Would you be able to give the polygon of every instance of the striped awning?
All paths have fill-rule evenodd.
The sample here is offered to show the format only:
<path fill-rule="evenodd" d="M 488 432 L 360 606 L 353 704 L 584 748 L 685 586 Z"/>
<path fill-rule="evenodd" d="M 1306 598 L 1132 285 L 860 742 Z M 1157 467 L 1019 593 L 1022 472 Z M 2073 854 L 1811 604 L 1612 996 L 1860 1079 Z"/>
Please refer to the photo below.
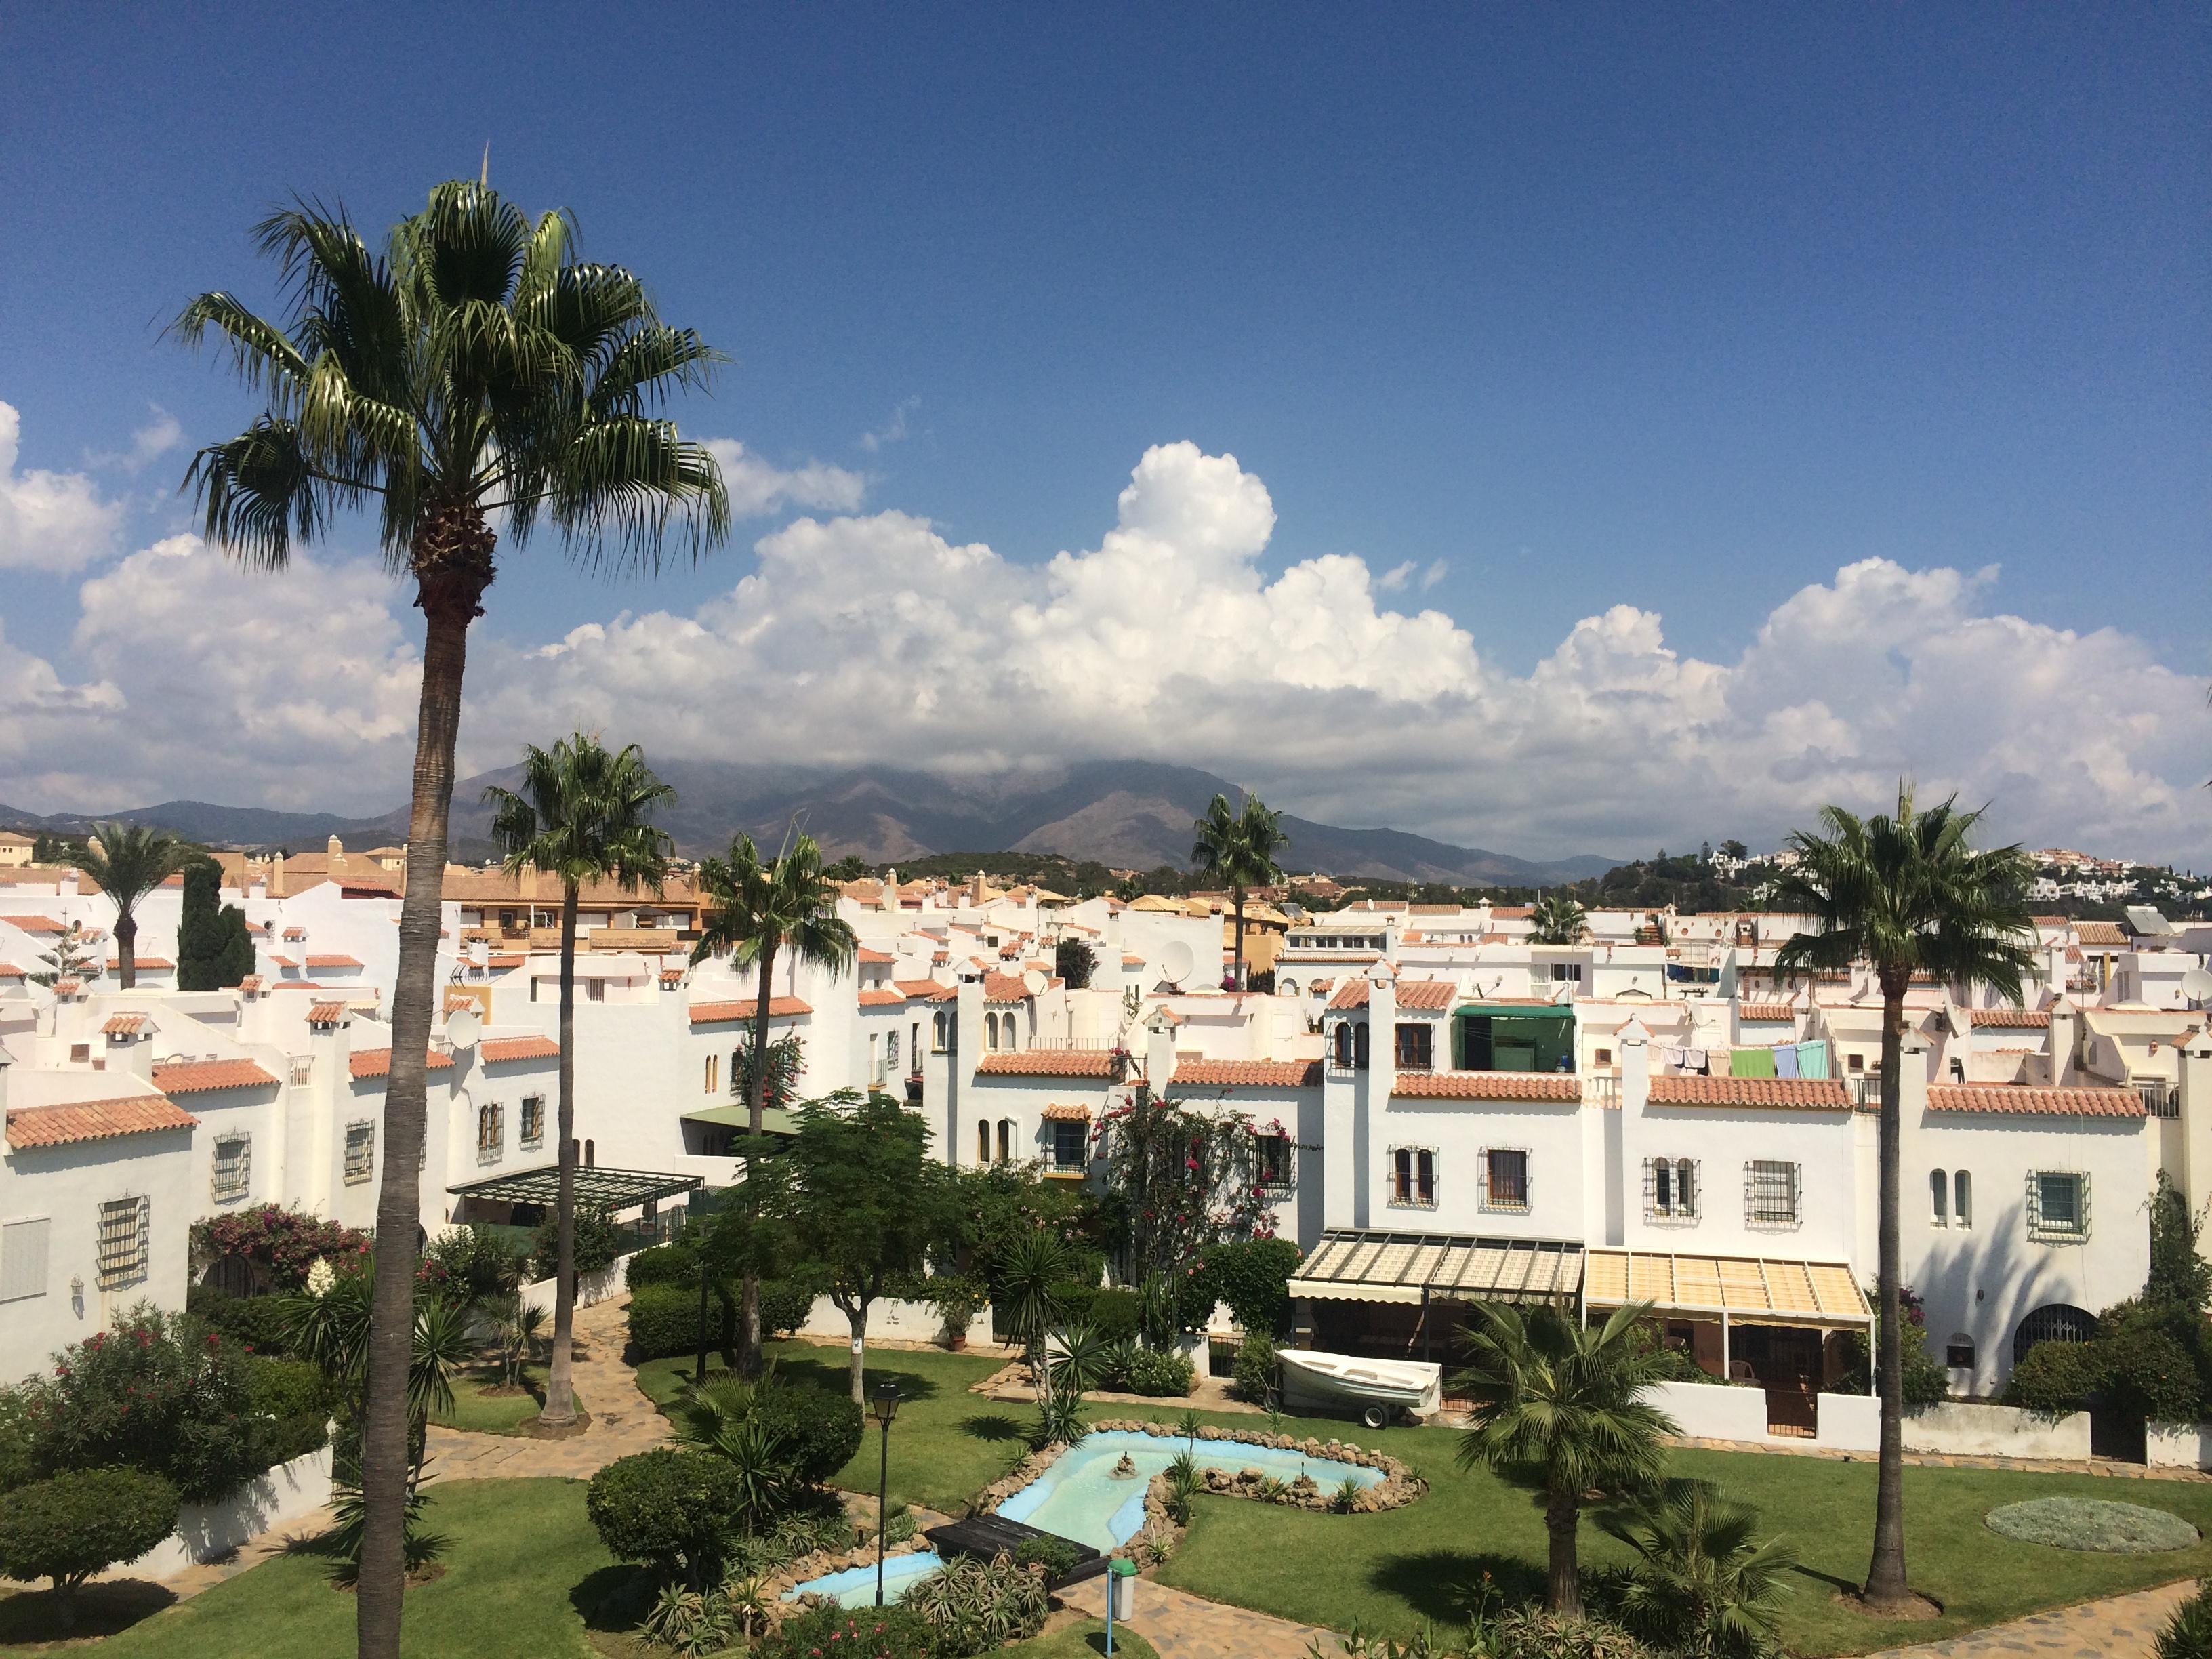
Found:
<path fill-rule="evenodd" d="M 1407 1304 L 1432 1300 L 1572 1303 L 1582 1279 L 1583 1248 L 1579 1243 L 1361 1231 L 1328 1231 L 1288 1283 L 1292 1297 Z"/>
<path fill-rule="evenodd" d="M 1585 1281 L 1587 1302 L 1595 1308 L 1647 1301 L 1662 1311 L 1722 1315 L 1742 1323 L 1823 1326 L 1859 1326 L 1871 1322 L 1871 1313 L 1854 1274 L 1847 1264 L 1765 1257 L 1739 1257 L 1609 1249 L 1589 1250 Z"/>

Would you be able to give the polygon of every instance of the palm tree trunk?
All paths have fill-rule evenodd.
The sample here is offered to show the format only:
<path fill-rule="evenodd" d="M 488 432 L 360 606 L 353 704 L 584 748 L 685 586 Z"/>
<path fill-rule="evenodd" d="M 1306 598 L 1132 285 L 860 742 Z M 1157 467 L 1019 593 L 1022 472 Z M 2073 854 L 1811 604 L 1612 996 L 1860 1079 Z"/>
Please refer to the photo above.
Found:
<path fill-rule="evenodd" d="M 749 1131 L 755 1138 L 763 1134 L 769 1070 L 768 1048 L 775 945 L 772 940 L 761 951 L 753 1034 L 751 1076 L 749 1081 Z M 740 1313 L 740 1375 L 757 1379 L 762 1372 L 762 1340 L 760 1305 L 760 1278 L 757 1264 L 749 1261 L 743 1276 Z"/>
<path fill-rule="evenodd" d="M 1234 910 L 1233 973 L 1235 989 L 1241 992 L 1244 988 L 1243 958 L 1244 948 L 1243 917 L 1245 894 L 1243 887 L 1239 885 L 1233 889 Z"/>
<path fill-rule="evenodd" d="M 1910 1599 L 1904 1548 L 1901 1454 L 1902 1359 L 1900 1336 L 1900 1073 L 1905 978 L 1883 973 L 1884 1008 L 1878 1127 L 1878 1287 L 1877 1362 L 1880 1417 L 1877 1495 L 1873 1554 L 1863 1596 L 1877 1611 L 1902 1606 Z"/>
<path fill-rule="evenodd" d="M 118 945 L 119 984 L 121 989 L 129 990 L 135 988 L 137 966 L 135 950 L 137 927 L 135 918 L 129 908 L 119 906 L 114 931 Z"/>
<path fill-rule="evenodd" d="M 1546 1609 L 1567 1619 L 1581 1619 L 1583 1610 L 1580 1588 L 1577 1551 L 1579 1510 L 1576 1496 L 1571 1492 L 1553 1492 L 1547 1496 L 1545 1515 L 1548 1549 Z"/>
<path fill-rule="evenodd" d="M 574 1146 L 574 966 L 579 894 L 577 883 L 569 879 L 563 884 L 560 951 L 559 1062 L 557 1110 L 558 1145 L 558 1184 L 556 1205 L 556 1275 L 553 1330 L 546 1397 L 540 1415 L 540 1423 L 556 1426 L 574 1422 L 576 1413 L 572 1373 L 572 1345 L 575 1295 L 574 1272 L 576 1159 Z"/>
<path fill-rule="evenodd" d="M 410 1461 L 409 1373 L 412 1354 L 421 1179 L 425 1133 L 428 1047 L 433 1015 L 449 811 L 469 626 L 491 576 L 491 538 L 479 515 L 455 526 L 441 514 L 428 520 L 414 549 L 426 630 L 392 1022 L 392 1048 L 380 1139 L 383 1145 L 375 1237 L 377 1263 L 368 1339 L 362 1450 L 364 1522 L 356 1601 L 359 1659 L 398 1659 L 404 1577 L 404 1522 Z"/>

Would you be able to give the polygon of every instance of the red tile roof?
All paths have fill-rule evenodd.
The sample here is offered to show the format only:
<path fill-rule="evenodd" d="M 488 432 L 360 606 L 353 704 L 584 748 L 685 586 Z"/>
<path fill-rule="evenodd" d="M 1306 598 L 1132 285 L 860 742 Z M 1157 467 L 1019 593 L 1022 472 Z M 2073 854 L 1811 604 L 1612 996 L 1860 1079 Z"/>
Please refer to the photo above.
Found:
<path fill-rule="evenodd" d="M 1575 1075 L 1552 1073 L 1402 1072 L 1397 1075 L 1393 1090 L 1394 1097 L 1480 1100 L 1580 1102 L 1582 1080 Z"/>
<path fill-rule="evenodd" d="M 757 1015 L 757 997 L 741 1000 L 695 1003 L 690 1008 L 690 1022 L 693 1024 L 752 1019 Z M 794 996 L 775 996 L 770 999 L 769 1013 L 771 1018 L 791 1018 L 813 1013 L 810 1004 Z"/>
<path fill-rule="evenodd" d="M 521 1036 L 484 1040 L 480 1046 L 480 1056 L 487 1063 L 493 1063 L 558 1058 L 560 1051 L 557 1041 L 541 1034 Z"/>
<path fill-rule="evenodd" d="M 896 960 L 896 954 L 860 946 L 856 951 L 856 961 L 861 964 L 884 965 L 894 963 Z"/>
<path fill-rule="evenodd" d="M 1048 1104 L 1041 1109 L 1040 1117 L 1044 1121 L 1088 1121 L 1091 1115 L 1091 1108 L 1081 1104 L 1068 1103 L 1055 1103 Z"/>
<path fill-rule="evenodd" d="M 1187 1059 L 1178 1061 L 1170 1081 L 1171 1086 L 1313 1087 L 1320 1083 L 1322 1063 L 1318 1059 L 1281 1061 Z"/>
<path fill-rule="evenodd" d="M 356 1079 L 387 1077 L 390 1072 L 392 1051 L 388 1048 L 356 1051 L 349 1058 L 350 1074 Z M 455 1063 L 449 1054 L 432 1050 L 427 1053 L 426 1062 L 429 1069 L 451 1069 Z"/>
<path fill-rule="evenodd" d="M 862 1006 L 902 1006 L 907 999 L 904 994 L 894 989 L 882 988 L 863 988 L 858 994 L 859 1005 Z"/>
<path fill-rule="evenodd" d="M 0 962 L 0 978 L 22 978 L 27 977 L 25 970 L 13 963 Z"/>
<path fill-rule="evenodd" d="M 62 924 L 43 915 L 0 916 L 0 921 L 6 921 L 25 933 L 33 934 L 60 934 L 65 931 Z"/>
<path fill-rule="evenodd" d="M 1794 1005 L 1785 1002 L 1745 1002 L 1741 1006 L 1740 1017 L 1744 1022 L 1772 1023 L 1793 1022 L 1800 1010 Z"/>
<path fill-rule="evenodd" d="M 307 936 L 304 927 L 295 926 L 284 928 L 282 937 L 287 941 L 304 941 Z"/>
<path fill-rule="evenodd" d="M 1534 907 L 1531 905 L 1517 905 L 1514 906 L 1493 906 L 1490 913 L 1492 919 L 1533 919 Z"/>
<path fill-rule="evenodd" d="M 306 958 L 306 967 L 311 970 L 327 969 L 361 969 L 363 964 L 356 957 L 344 954 L 310 954 Z"/>
<path fill-rule="evenodd" d="M 896 981 L 895 985 L 906 999 L 932 1001 L 949 1000 L 957 996 L 957 989 L 930 981 Z"/>
<path fill-rule="evenodd" d="M 1853 1103 L 1841 1079 L 1753 1078 L 1666 1074 L 1650 1078 L 1649 1100 L 1652 1104 L 1687 1104 L 1850 1110 Z"/>
<path fill-rule="evenodd" d="M 134 970 L 159 971 L 172 971 L 176 965 L 173 960 L 153 955 L 134 954 Z M 112 957 L 107 959 L 106 967 L 110 972 L 119 972 L 120 957 Z"/>
<path fill-rule="evenodd" d="M 257 974 L 250 974 L 241 979 L 239 988 L 248 993 L 257 992 L 262 989 L 264 982 L 263 975 Z"/>
<path fill-rule="evenodd" d="M 2126 946 L 2130 941 L 2118 923 L 2100 921 L 2082 921 L 2075 923 L 2074 929 L 2077 939 L 2081 944 L 2101 946 Z"/>
<path fill-rule="evenodd" d="M 1046 1048 L 985 1055 L 976 1070 L 985 1074 L 1110 1078 L 1114 1056 L 1109 1051 Z"/>
<path fill-rule="evenodd" d="M 157 1093 L 118 1098 L 11 1109 L 6 1112 L 5 1135 L 9 1146 L 17 1149 L 61 1146 L 198 1126 L 198 1120 Z"/>
<path fill-rule="evenodd" d="M 1449 1009 L 1455 998 L 1457 987 L 1450 981 L 1401 981 L 1397 988 L 1397 1005 L 1400 1009 L 1426 1012 L 1438 1012 Z"/>
<path fill-rule="evenodd" d="M 1932 1111 L 2018 1113 L 2138 1117 L 2147 1115 L 2141 1097 L 2134 1089 L 2102 1087 L 2057 1087 L 2010 1085 L 1933 1085 L 1928 1091 L 1928 1107 Z"/>
<path fill-rule="evenodd" d="M 246 1059 L 231 1059 L 155 1065 L 151 1079 L 155 1087 L 168 1094 L 198 1092 L 250 1087 L 275 1086 L 278 1079 L 254 1060 Z"/>
<path fill-rule="evenodd" d="M 2030 1009 L 2009 1007 L 1969 1008 L 1966 1012 L 1970 1024 L 1974 1027 L 2007 1029 L 2047 1029 L 2051 1023 L 2051 1011 L 2047 1009 Z"/>
<path fill-rule="evenodd" d="M 1368 1004 L 1370 987 L 1364 977 L 1348 978 L 1335 992 L 1327 1006 L 1333 1011 L 1346 1011 L 1365 1007 Z"/>
<path fill-rule="evenodd" d="M 347 1015 L 349 1005 L 343 1001 L 324 1000 L 311 1004 L 306 1017 L 309 1024 L 335 1024 Z"/>
<path fill-rule="evenodd" d="M 992 972 L 986 975 L 984 981 L 985 1000 L 994 1002 L 1013 1002 L 1025 1000 L 1031 995 L 1023 976 Z"/>
<path fill-rule="evenodd" d="M 280 954 L 271 954 L 269 958 L 271 964 L 282 969 L 289 970 L 296 969 L 299 964 L 294 960 Z"/>
<path fill-rule="evenodd" d="M 112 1014 L 104 1024 L 101 1029 L 103 1036 L 135 1036 L 150 1017 L 143 1012 L 130 1012 Z"/>

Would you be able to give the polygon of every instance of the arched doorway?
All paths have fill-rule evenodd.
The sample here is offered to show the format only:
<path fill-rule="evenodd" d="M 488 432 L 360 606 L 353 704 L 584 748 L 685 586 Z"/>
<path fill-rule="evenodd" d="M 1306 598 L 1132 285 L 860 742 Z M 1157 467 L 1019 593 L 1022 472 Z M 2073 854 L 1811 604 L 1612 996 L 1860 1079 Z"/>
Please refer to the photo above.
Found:
<path fill-rule="evenodd" d="M 2096 1336 L 2099 1323 L 2095 1316 L 2072 1304 L 2053 1304 L 2039 1307 L 2021 1320 L 2015 1332 L 2013 1358 L 2016 1365 L 2035 1346 L 2047 1340 L 2081 1344 Z"/>

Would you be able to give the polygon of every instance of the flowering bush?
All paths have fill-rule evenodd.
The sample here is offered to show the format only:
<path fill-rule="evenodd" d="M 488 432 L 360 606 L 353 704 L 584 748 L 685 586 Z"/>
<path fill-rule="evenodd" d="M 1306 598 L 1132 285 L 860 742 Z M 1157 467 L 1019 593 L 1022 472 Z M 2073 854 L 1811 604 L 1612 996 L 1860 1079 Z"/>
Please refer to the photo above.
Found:
<path fill-rule="evenodd" d="M 829 1604 L 788 1620 L 752 1647 L 758 1659 L 817 1659 L 821 1656 L 836 1655 L 838 1659 L 933 1659 L 938 1645 L 933 1628 L 916 1613 L 900 1605 L 850 1610 Z"/>
<path fill-rule="evenodd" d="M 1203 1249 L 1219 1242 L 1273 1236 L 1273 1199 L 1260 1182 L 1259 1126 L 1242 1111 L 1199 1112 L 1172 1100 L 1155 1099 L 1140 1087 L 1124 1103 L 1103 1112 L 1098 1133 L 1109 1166 L 1108 1183 L 1122 1222 L 1121 1277 L 1132 1284 L 1157 1271 L 1181 1281 L 1196 1277 Z"/>
<path fill-rule="evenodd" d="M 232 1256 L 253 1263 L 266 1273 L 274 1290 L 288 1292 L 301 1290 L 313 1265 L 320 1257 L 340 1263 L 366 1255 L 371 1244 L 367 1234 L 327 1219 L 270 1204 L 207 1218 L 195 1224 L 191 1236 L 195 1259 L 207 1264 Z"/>

